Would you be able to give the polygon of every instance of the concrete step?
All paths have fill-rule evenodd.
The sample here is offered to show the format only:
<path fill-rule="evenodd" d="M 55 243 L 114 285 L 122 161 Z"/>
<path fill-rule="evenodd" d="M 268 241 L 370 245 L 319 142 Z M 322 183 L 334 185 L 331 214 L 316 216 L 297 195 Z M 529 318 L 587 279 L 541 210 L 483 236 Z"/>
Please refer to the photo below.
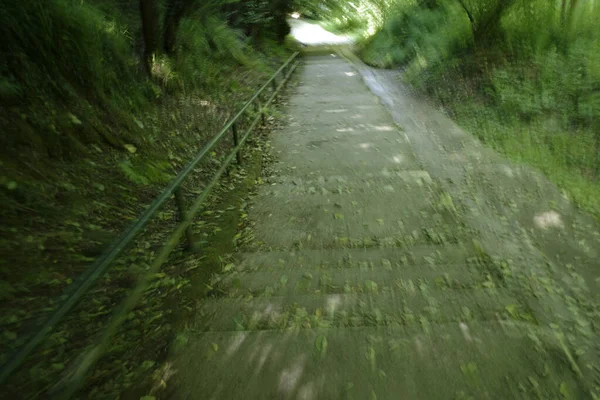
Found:
<path fill-rule="evenodd" d="M 323 93 L 317 97 L 309 95 L 307 91 L 295 94 L 289 101 L 289 106 L 301 106 L 318 107 L 320 104 L 328 107 L 340 107 L 352 105 L 356 106 L 360 105 L 364 106 L 373 105 L 379 105 L 380 103 L 377 97 L 367 92 L 353 93 L 352 96 L 336 93 Z"/>
<path fill-rule="evenodd" d="M 287 194 L 290 189 L 277 185 L 270 191 L 261 193 L 254 200 L 250 210 L 251 215 L 262 222 L 255 228 L 255 238 L 268 246 L 281 247 L 290 247 L 302 243 L 305 248 L 320 248 L 342 246 L 344 241 L 351 247 L 376 247 L 380 239 L 397 242 L 404 247 L 416 244 L 434 244 L 457 243 L 475 233 L 460 224 L 458 212 L 450 200 L 429 187 L 413 188 L 409 191 L 396 191 L 393 186 L 381 188 L 381 192 L 364 192 L 340 186 L 338 193 L 318 194 L 300 197 L 277 196 L 278 189 Z"/>
<path fill-rule="evenodd" d="M 335 49 L 327 46 L 320 47 L 306 48 L 302 51 L 306 51 L 306 56 L 302 58 L 303 69 L 318 66 L 349 65 L 345 58 L 341 57 L 336 53 Z"/>
<path fill-rule="evenodd" d="M 298 270 L 315 269 L 325 271 L 332 271 L 350 268 L 369 268 L 389 263 L 394 269 L 400 269 L 422 264 L 430 265 L 451 264 L 477 264 L 479 260 L 474 255 L 471 245 L 448 245 L 444 246 L 416 246 L 409 249 L 343 249 L 284 251 L 244 253 L 236 253 L 236 272 L 252 272 L 259 271 L 278 272 L 290 270 Z"/>
<path fill-rule="evenodd" d="M 492 277 L 488 277 L 486 268 L 480 268 L 477 264 L 431 265 L 426 264 L 422 265 L 400 266 L 393 264 L 388 259 L 383 259 L 376 264 L 372 262 L 361 262 L 361 266 L 356 268 L 334 269 L 325 270 L 304 268 L 300 269 L 280 269 L 276 271 L 271 271 L 264 269 L 254 272 L 235 272 L 226 276 L 219 282 L 218 288 L 231 295 L 244 295 L 251 294 L 255 295 L 294 296 L 300 294 L 323 294 L 357 292 L 365 292 L 370 290 L 369 285 L 375 284 L 379 291 L 388 291 L 400 288 L 405 288 L 412 291 L 440 288 L 464 289 L 482 287 L 493 284 Z"/>
<path fill-rule="evenodd" d="M 301 143 L 295 140 L 288 150 L 278 158 L 280 162 L 284 167 L 294 168 L 294 173 L 298 176 L 308 176 L 311 172 L 325 175 L 336 174 L 346 174 L 361 175 L 367 172 L 372 172 L 387 168 L 398 168 L 406 170 L 414 170 L 420 168 L 409 144 L 400 145 L 391 138 L 383 141 L 377 141 L 367 138 L 361 138 L 355 137 L 350 140 L 330 139 L 318 136 L 311 140 L 306 140 Z"/>
<path fill-rule="evenodd" d="M 309 85 L 297 86 L 294 90 L 294 95 L 299 96 L 307 96 L 313 98 L 330 95 L 331 90 L 328 86 L 323 84 L 324 85 Z M 356 94 L 361 94 L 365 92 L 365 87 L 362 82 L 352 81 L 353 82 L 344 83 L 338 82 L 341 89 L 336 91 L 336 94 L 340 94 L 349 96 L 353 96 Z"/>
<path fill-rule="evenodd" d="M 558 345 L 536 334 L 536 328 L 495 322 L 484 323 L 465 322 L 430 327 L 429 331 L 396 327 L 375 327 L 258 331 L 189 333 L 185 349 L 176 358 L 177 372 L 169 382 L 176 389 L 178 399 L 248 399 L 409 399 L 413 400 L 450 399 L 555 399 L 564 397 L 563 393 L 572 398 L 587 398 Z"/>
<path fill-rule="evenodd" d="M 287 128 L 282 130 L 278 134 L 278 146 L 281 147 L 289 145 L 293 146 L 300 145 L 305 145 L 315 141 L 343 143 L 371 143 L 372 145 L 403 148 L 404 145 L 410 144 L 406 138 L 405 134 L 398 129 L 393 123 L 379 122 L 371 124 L 366 123 L 340 124 L 333 126 L 321 126 L 310 123 L 301 122 L 291 118 Z"/>
<path fill-rule="evenodd" d="M 332 104 L 331 107 L 323 106 L 327 104 L 323 102 L 314 103 L 303 103 L 299 104 L 291 103 L 289 109 L 291 111 L 303 113 L 310 113 L 316 116 L 347 113 L 354 114 L 360 113 L 365 114 L 371 114 L 376 113 L 385 118 L 390 115 L 383 105 L 370 102 L 367 104 L 349 104 L 342 106 L 336 104 Z M 290 121 L 293 122 L 298 119 L 290 114 L 285 118 Z M 311 121 L 302 121 L 306 123 Z"/>
<path fill-rule="evenodd" d="M 320 104 L 318 105 L 306 105 L 290 107 L 290 111 L 295 116 L 292 121 L 302 119 L 302 125 L 317 127 L 320 129 L 333 125 L 340 125 L 353 126 L 359 124 L 370 124 L 379 125 L 386 123 L 393 125 L 393 121 L 390 114 L 385 110 L 383 106 L 378 106 L 359 108 L 355 107 L 351 108 L 337 106 L 327 107 Z M 306 118 L 302 118 L 305 114 Z"/>
<path fill-rule="evenodd" d="M 292 195 L 311 195 L 335 193 L 351 191 L 376 194 L 381 193 L 408 192 L 416 187 L 429 187 L 433 190 L 439 190 L 437 185 L 426 171 L 420 170 L 407 170 L 384 168 L 380 170 L 359 175 L 323 175 L 314 173 L 302 178 L 293 174 L 295 169 L 283 166 L 274 166 L 282 171 L 277 176 L 269 178 L 269 182 L 272 186 L 265 188 L 265 192 L 275 196 Z"/>
<path fill-rule="evenodd" d="M 194 329 L 205 331 L 250 330 L 269 330 L 274 329 L 327 327 L 395 325 L 420 326 L 426 330 L 435 324 L 476 320 L 480 321 L 511 317 L 507 309 L 515 310 L 523 308 L 517 299 L 500 289 L 440 290 L 431 288 L 423 284 L 420 288 L 411 282 L 398 280 L 392 283 L 395 287 L 390 286 L 373 288 L 373 284 L 349 284 L 347 293 L 272 296 L 263 294 L 257 297 L 225 297 L 206 300 L 202 305 L 195 322 Z"/>

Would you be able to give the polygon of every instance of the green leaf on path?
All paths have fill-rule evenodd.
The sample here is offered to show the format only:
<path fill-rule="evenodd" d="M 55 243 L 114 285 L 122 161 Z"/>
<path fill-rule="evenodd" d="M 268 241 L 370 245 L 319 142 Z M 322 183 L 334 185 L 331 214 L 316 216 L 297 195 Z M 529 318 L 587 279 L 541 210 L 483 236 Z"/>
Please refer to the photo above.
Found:
<path fill-rule="evenodd" d="M 368 281 L 365 281 L 365 287 L 367 291 L 373 293 L 377 292 L 378 288 L 378 285 L 374 282 L 370 280 L 366 280 Z"/>
<path fill-rule="evenodd" d="M 316 339 L 315 343 L 315 347 L 318 353 L 322 355 L 324 355 L 326 352 L 328 344 L 327 338 L 323 335 L 319 335 Z"/>
<path fill-rule="evenodd" d="M 466 364 L 462 364 L 460 367 L 461 371 L 466 375 L 471 375 L 475 374 L 478 370 L 477 364 L 476 363 L 471 361 L 472 362 L 470 362 Z"/>
<path fill-rule="evenodd" d="M 509 314 L 510 314 L 513 319 L 518 319 L 518 314 L 517 307 L 519 307 L 515 304 L 510 304 L 505 307 L 505 308 Z"/>
<path fill-rule="evenodd" d="M 344 219 L 344 215 L 340 213 L 335 213 L 334 216 L 335 219 L 338 220 L 342 220 Z"/>
<path fill-rule="evenodd" d="M 387 259 L 382 259 L 381 261 L 384 268 L 385 269 L 389 271 L 392 271 L 392 266 L 391 262 Z"/>

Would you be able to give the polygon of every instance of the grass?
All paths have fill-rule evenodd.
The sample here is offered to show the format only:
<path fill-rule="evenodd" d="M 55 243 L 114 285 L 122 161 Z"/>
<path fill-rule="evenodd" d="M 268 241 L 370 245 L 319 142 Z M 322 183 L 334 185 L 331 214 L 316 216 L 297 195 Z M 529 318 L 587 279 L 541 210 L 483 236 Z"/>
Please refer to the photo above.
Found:
<path fill-rule="evenodd" d="M 546 3 L 534 2 L 527 15 L 519 5 L 508 9 L 502 16 L 498 35 L 483 47 L 475 46 L 469 20 L 461 7 L 449 4 L 428 8 L 399 5 L 391 12 L 380 30 L 360 44 L 360 56 L 369 65 L 386 68 L 404 67 L 407 81 L 440 105 L 460 124 L 479 138 L 511 159 L 538 168 L 580 207 L 600 218 L 600 104 L 597 89 L 600 82 L 600 43 L 597 39 L 597 25 L 592 23 L 591 15 L 597 15 L 598 8 L 577 14 L 577 25 L 570 28 L 558 22 L 557 11 Z M 534 18 L 539 24 L 532 24 L 529 18 Z"/>
<path fill-rule="evenodd" d="M 449 108 L 453 116 L 460 125 L 477 136 L 482 141 L 514 161 L 535 167 L 541 171 L 554 183 L 577 205 L 600 218 L 600 183 L 595 177 L 594 171 L 580 165 L 581 160 L 589 159 L 590 163 L 594 163 L 593 138 L 588 130 L 574 134 L 550 132 L 541 122 L 524 122 L 517 119 L 506 121 L 494 107 L 472 101 L 454 102 Z"/>

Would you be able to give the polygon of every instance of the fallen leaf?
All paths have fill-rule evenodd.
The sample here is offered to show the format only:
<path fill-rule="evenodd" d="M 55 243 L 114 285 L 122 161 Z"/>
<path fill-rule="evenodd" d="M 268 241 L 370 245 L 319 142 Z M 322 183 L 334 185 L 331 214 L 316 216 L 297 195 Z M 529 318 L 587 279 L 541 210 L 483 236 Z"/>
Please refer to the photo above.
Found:
<path fill-rule="evenodd" d="M 318 336 L 315 342 L 315 347 L 319 354 L 324 355 L 326 352 L 328 344 L 327 338 L 323 335 L 319 335 L 321 336 Z"/>
<path fill-rule="evenodd" d="M 374 293 L 377 292 L 378 288 L 378 285 L 374 282 L 370 280 L 366 280 L 368 281 L 365 281 L 365 286 L 368 292 Z"/>
<path fill-rule="evenodd" d="M 80 125 L 82 124 L 81 120 L 78 119 L 74 114 L 70 113 L 68 113 L 68 116 L 71 122 L 76 125 Z"/>

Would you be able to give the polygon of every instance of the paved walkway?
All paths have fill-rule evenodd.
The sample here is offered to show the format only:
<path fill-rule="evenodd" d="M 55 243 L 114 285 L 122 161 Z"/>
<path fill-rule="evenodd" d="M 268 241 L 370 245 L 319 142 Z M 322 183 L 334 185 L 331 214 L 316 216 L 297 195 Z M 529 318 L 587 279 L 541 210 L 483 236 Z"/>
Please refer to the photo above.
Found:
<path fill-rule="evenodd" d="M 274 176 L 260 188 L 248 215 L 254 223 L 255 247 L 236 255 L 237 261 L 219 283 L 224 296 L 205 301 L 191 329 L 194 333 L 184 352 L 175 359 L 177 399 L 532 399 L 585 398 L 587 371 L 573 349 L 584 350 L 592 329 L 582 310 L 561 300 L 564 293 L 545 276 L 546 263 L 536 272 L 541 289 L 515 272 L 532 270 L 535 256 L 502 260 L 489 254 L 483 226 L 504 225 L 500 219 L 474 220 L 468 204 L 456 193 L 446 188 L 453 172 L 441 164 L 423 169 L 435 152 L 416 157 L 414 139 L 393 122 L 392 116 L 365 84 L 359 71 L 339 55 L 318 54 L 307 57 L 288 108 L 289 125 L 271 138 L 278 162 Z M 564 339 L 558 325 L 550 325 L 552 311 L 579 314 L 581 338 Z M 429 122 L 429 116 L 403 111 L 416 125 Z M 476 152 L 466 152 L 465 158 L 474 157 Z M 443 183 L 437 175 L 446 173 Z"/>

